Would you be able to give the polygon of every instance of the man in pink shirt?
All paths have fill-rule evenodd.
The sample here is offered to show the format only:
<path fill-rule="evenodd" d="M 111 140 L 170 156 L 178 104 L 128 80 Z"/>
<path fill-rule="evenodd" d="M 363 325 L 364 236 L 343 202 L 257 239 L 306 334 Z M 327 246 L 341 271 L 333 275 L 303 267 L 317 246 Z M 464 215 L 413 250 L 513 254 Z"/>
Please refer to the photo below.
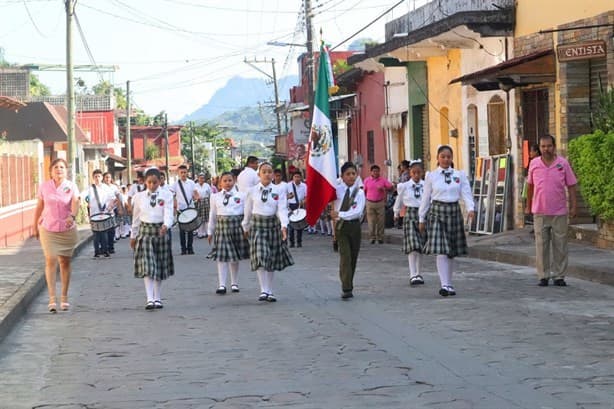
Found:
<path fill-rule="evenodd" d="M 538 286 L 547 286 L 551 277 L 555 286 L 567 286 L 564 278 L 568 262 L 567 236 L 568 232 L 568 215 L 575 218 L 576 212 L 576 188 L 577 180 L 567 160 L 555 153 L 555 138 L 549 134 L 539 138 L 539 145 L 542 155 L 531 161 L 529 167 L 526 212 L 534 214 L 534 224 L 536 248 L 536 267 L 539 280 Z M 568 213 L 567 195 L 570 202 L 570 208 Z"/>
<path fill-rule="evenodd" d="M 377 165 L 372 165 L 370 169 L 372 175 L 364 180 L 364 189 L 366 197 L 366 208 L 371 244 L 375 244 L 376 239 L 381 244 L 383 243 L 385 220 L 385 209 L 387 193 L 393 189 L 392 183 L 386 179 L 380 176 L 380 167 Z"/>

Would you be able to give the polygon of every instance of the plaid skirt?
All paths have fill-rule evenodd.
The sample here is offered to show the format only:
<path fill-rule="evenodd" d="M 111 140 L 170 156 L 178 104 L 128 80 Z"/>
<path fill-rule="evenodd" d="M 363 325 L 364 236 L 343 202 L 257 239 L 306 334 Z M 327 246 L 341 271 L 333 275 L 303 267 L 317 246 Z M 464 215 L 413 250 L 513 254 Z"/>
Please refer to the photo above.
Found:
<path fill-rule="evenodd" d="M 403 249 L 404 253 L 408 254 L 414 251 L 422 253 L 426 242 L 426 234 L 420 234 L 418 226 L 419 222 L 418 209 L 417 207 L 408 207 L 403 220 L 403 231 L 404 235 L 403 242 Z"/>
<path fill-rule="evenodd" d="M 210 254 L 211 259 L 222 262 L 235 262 L 244 259 L 250 258 L 250 249 L 249 242 L 245 239 L 241 225 L 243 217 L 241 214 L 236 216 L 217 216 L 213 242 L 213 248 Z"/>
<path fill-rule="evenodd" d="M 293 265 L 294 262 L 286 243 L 282 240 L 281 225 L 277 216 L 269 216 L 253 215 L 250 231 L 250 258 L 252 271 L 256 271 L 259 268 L 263 268 L 268 271 L 280 271 L 289 266 Z"/>
<path fill-rule="evenodd" d="M 196 207 L 198 211 L 198 215 L 201 219 L 203 223 L 207 223 L 209 221 L 210 205 L 210 199 L 211 198 L 207 197 L 205 198 L 199 199 L 196 204 Z"/>
<path fill-rule="evenodd" d="M 451 258 L 467 254 L 468 252 L 464 226 L 463 216 L 458 202 L 448 203 L 437 201 L 433 201 L 427 219 L 427 239 L 424 254 L 431 254 L 446 255 Z"/>
<path fill-rule="evenodd" d="M 164 280 L 173 275 L 174 275 L 174 265 L 171 250 L 171 242 L 168 234 L 161 237 L 159 233 L 162 223 L 157 224 L 151 223 L 141 223 L 136 240 L 134 255 L 134 276 L 137 278 L 149 277 L 156 280 Z"/>

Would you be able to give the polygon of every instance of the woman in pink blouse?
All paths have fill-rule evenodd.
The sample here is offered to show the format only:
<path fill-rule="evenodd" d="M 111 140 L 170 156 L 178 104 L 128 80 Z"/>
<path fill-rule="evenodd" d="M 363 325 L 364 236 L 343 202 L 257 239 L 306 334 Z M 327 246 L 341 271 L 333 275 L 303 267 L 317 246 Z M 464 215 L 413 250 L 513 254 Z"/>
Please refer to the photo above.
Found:
<path fill-rule="evenodd" d="M 77 186 L 72 182 L 66 179 L 67 175 L 67 162 L 63 159 L 55 159 L 50 166 L 51 180 L 41 183 L 38 194 L 38 201 L 34 217 L 34 236 L 40 239 L 45 259 L 45 274 L 49 295 L 48 311 L 52 313 L 57 312 L 56 293 L 56 274 L 58 262 L 60 267 L 61 283 L 61 301 L 60 308 L 65 311 L 71 307 L 68 301 L 68 292 L 71 270 L 71 260 L 74 249 L 77 243 L 76 218 L 79 207 L 79 192 Z"/>

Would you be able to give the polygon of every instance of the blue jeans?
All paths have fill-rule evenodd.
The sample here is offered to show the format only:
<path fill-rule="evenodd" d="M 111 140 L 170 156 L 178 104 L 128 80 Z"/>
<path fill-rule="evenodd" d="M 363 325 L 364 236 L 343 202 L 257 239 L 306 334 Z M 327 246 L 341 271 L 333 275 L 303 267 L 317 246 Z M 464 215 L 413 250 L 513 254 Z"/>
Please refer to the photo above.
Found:
<path fill-rule="evenodd" d="M 94 248 L 94 255 L 101 255 L 109 252 L 108 237 L 107 231 L 97 231 L 93 234 L 94 238 L 93 242 Z"/>

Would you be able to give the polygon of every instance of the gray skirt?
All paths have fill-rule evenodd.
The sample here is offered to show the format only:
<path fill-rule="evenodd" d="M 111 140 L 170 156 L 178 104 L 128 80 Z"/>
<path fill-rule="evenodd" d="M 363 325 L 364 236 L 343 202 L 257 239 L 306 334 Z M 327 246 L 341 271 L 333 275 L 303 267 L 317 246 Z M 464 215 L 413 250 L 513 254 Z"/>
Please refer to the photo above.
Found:
<path fill-rule="evenodd" d="M 280 271 L 294 264 L 294 262 L 289 250 L 286 242 L 282 240 L 281 225 L 277 216 L 271 216 L 253 215 L 252 224 L 250 231 L 250 258 L 252 271 L 256 271 L 259 268 L 263 268 L 268 271 Z"/>
<path fill-rule="evenodd" d="M 249 242 L 245 239 L 241 225 L 243 217 L 241 214 L 236 216 L 217 216 L 213 242 L 213 249 L 211 253 L 211 259 L 222 262 L 235 262 L 244 259 L 250 258 L 250 251 Z"/>
<path fill-rule="evenodd" d="M 468 253 L 467 243 L 465 233 L 463 216 L 458 202 L 447 203 L 438 201 L 433 201 L 427 219 L 427 239 L 424 254 L 431 254 L 446 255 L 451 258 L 458 256 L 465 255 Z"/>
<path fill-rule="evenodd" d="M 134 276 L 137 278 L 149 277 L 156 280 L 164 280 L 173 275 L 174 275 L 174 266 L 171 248 L 171 243 L 169 235 L 160 236 L 159 232 L 163 223 L 140 223 L 139 232 L 136 238 L 136 243 L 134 253 Z"/>
<path fill-rule="evenodd" d="M 422 253 L 426 242 L 426 234 L 420 234 L 418 226 L 419 222 L 418 211 L 418 207 L 408 207 L 403 220 L 403 231 L 404 235 L 403 244 L 403 249 L 404 253 L 408 254 L 415 251 Z"/>

